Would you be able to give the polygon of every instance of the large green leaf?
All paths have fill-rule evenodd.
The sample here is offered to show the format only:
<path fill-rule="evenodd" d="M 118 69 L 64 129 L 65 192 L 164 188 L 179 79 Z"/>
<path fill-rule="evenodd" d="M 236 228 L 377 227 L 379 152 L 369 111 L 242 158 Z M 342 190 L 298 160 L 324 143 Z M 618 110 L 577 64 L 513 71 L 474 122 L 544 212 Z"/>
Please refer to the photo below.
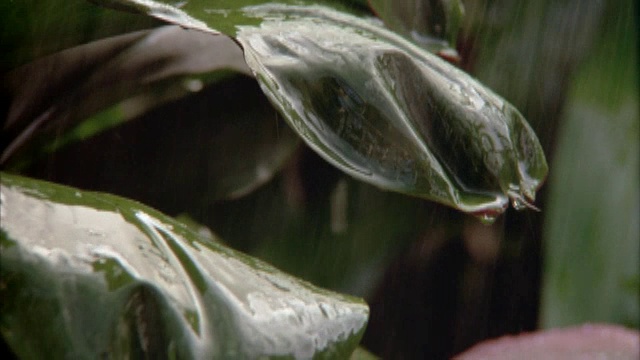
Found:
<path fill-rule="evenodd" d="M 516 208 L 522 208 L 535 198 L 535 193 L 546 177 L 547 165 L 536 136 L 519 112 L 503 99 L 461 71 L 373 22 L 318 5 L 306 6 L 267 3 L 258 6 L 256 1 L 218 1 L 213 4 L 203 1 L 170 2 L 116 0 L 104 2 L 138 11 L 189 27 L 224 32 L 235 37 L 243 47 L 246 61 L 262 85 L 263 90 L 307 144 L 327 160 L 352 176 L 380 187 L 440 202 L 476 214 L 489 221 L 505 209 L 510 198 Z"/>
<path fill-rule="evenodd" d="M 2 283 L 0 332 L 14 352 L 22 358 L 64 357 L 83 358 L 109 357 L 122 358 L 174 358 L 345 357 L 354 350 L 366 324 L 368 307 L 360 300 L 325 291 L 286 275 L 266 264 L 231 250 L 198 234 L 185 226 L 141 204 L 106 194 L 91 193 L 33 180 L 3 174 L 1 191 L 2 225 L 0 234 Z"/>

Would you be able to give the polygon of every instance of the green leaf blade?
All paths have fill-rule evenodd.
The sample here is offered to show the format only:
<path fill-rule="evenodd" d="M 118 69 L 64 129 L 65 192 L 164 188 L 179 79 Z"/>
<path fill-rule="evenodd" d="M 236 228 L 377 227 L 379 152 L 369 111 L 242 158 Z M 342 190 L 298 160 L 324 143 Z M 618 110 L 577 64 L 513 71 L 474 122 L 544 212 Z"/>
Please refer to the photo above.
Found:
<path fill-rule="evenodd" d="M 346 356 L 352 352 L 363 332 L 368 316 L 368 307 L 360 300 L 322 290 L 280 272 L 268 265 L 198 236 L 186 227 L 140 204 L 113 196 L 86 192 L 3 174 L 2 183 L 2 271 L 4 280 L 1 331 L 8 344 L 20 356 L 154 356 L 172 356 L 192 358 L 261 357 L 285 357 L 306 358 L 328 354 Z M 37 329 L 33 328 L 43 317 L 51 320 Z"/>
<path fill-rule="evenodd" d="M 266 5 L 246 9 L 265 19 L 259 28 L 243 27 L 237 36 L 244 49 L 248 65 L 256 72 L 265 92 L 306 142 L 327 160 L 356 178 L 384 188 L 444 203 L 468 212 L 492 215 L 502 212 L 511 197 L 515 201 L 533 199 L 546 174 L 546 162 L 534 133 L 519 113 L 512 106 L 465 74 L 436 57 L 417 48 L 374 24 L 322 7 L 297 7 L 282 5 Z"/>
<path fill-rule="evenodd" d="M 264 92 L 308 145 L 331 163 L 352 176 L 382 188 L 436 201 L 476 215 L 489 222 L 505 210 L 510 199 L 516 208 L 524 208 L 535 199 L 535 193 L 546 177 L 547 165 L 539 141 L 520 113 L 507 102 L 466 74 L 375 23 L 319 5 L 290 5 L 286 2 L 255 5 L 258 1 L 216 3 L 214 7 L 195 0 L 180 8 L 213 27 L 225 26 L 243 47 L 246 61 L 261 84 Z"/>

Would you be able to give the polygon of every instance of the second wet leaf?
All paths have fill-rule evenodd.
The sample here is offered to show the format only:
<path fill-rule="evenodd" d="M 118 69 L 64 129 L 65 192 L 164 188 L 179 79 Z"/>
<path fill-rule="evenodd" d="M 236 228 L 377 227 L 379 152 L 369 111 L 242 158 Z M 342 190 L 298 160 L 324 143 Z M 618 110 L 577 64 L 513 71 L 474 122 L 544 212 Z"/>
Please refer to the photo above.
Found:
<path fill-rule="evenodd" d="M 516 207 L 533 199 L 546 174 L 546 162 L 535 134 L 515 108 L 463 72 L 373 23 L 321 7 L 298 7 L 282 5 L 264 5 L 245 9 L 245 13 L 264 20 L 260 26 L 240 26 L 237 37 L 244 48 L 248 65 L 255 71 L 264 91 L 308 144 L 327 160 L 353 176 L 381 187 L 444 203 L 465 211 L 485 216 L 488 221 L 505 209 L 510 197 Z"/>
<path fill-rule="evenodd" d="M 221 31 L 235 38 L 244 47 L 245 60 L 261 84 L 262 89 L 306 143 L 332 164 L 354 177 L 382 188 L 436 201 L 479 216 L 482 220 L 491 221 L 506 209 L 510 200 L 519 209 L 529 205 L 547 175 L 547 164 L 537 137 L 520 113 L 503 99 L 465 73 L 381 26 L 377 20 L 363 19 L 319 5 L 291 5 L 253 1 L 218 2 L 214 5 L 196 1 L 184 2 L 177 8 L 162 1 L 116 0 L 117 4 L 187 27 L 200 28 L 205 23 L 208 31 Z M 152 10 L 156 5 L 181 16 L 166 17 Z"/>

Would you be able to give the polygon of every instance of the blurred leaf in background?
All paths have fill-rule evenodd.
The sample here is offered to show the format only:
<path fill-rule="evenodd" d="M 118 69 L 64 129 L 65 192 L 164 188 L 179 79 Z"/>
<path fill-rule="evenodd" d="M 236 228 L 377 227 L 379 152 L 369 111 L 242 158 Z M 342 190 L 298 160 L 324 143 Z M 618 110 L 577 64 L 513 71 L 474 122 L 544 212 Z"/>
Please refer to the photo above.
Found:
<path fill-rule="evenodd" d="M 464 17 L 464 8 L 462 0 L 370 0 L 369 2 L 376 15 L 382 19 L 387 27 L 411 40 L 420 46 L 432 52 L 442 54 L 458 60 L 455 48 L 460 27 Z"/>
<path fill-rule="evenodd" d="M 559 134 L 556 156 L 551 173 L 549 199 L 545 224 L 544 269 L 541 323 L 542 327 L 558 327 L 590 322 L 613 322 L 636 328 L 640 327 L 640 133 L 640 103 L 638 61 L 638 3 L 630 1 L 612 1 L 607 3 L 596 35 L 594 48 L 578 68 L 570 88 Z"/>
<path fill-rule="evenodd" d="M 227 74 L 189 96 L 153 107 L 143 114 L 138 114 L 119 126 L 110 128 L 82 141 L 73 143 L 32 163 L 24 172 L 31 176 L 83 188 L 114 193 L 141 201 L 173 215 L 194 211 L 222 199 L 237 198 L 268 182 L 287 164 L 300 144 L 299 138 L 279 117 L 263 95 L 254 79 L 245 76 Z M 120 119 L 118 112 L 109 112 L 101 119 L 88 120 Z"/>
<path fill-rule="evenodd" d="M 505 256 L 524 246 L 530 254 L 521 259 L 526 272 L 530 272 L 542 263 L 540 283 L 541 301 L 540 326 L 553 327 L 595 321 L 614 322 L 638 328 L 639 281 L 638 221 L 639 217 L 638 172 L 638 109 L 637 4 L 631 1 L 585 2 L 569 1 L 510 1 L 466 2 L 466 29 L 460 43 L 464 66 L 499 93 L 503 94 L 521 110 L 536 131 L 551 163 L 549 184 L 541 192 L 542 217 L 518 220 L 519 214 L 507 216 L 517 226 L 506 233 Z M 536 253 L 541 246 L 544 235 L 544 251 L 538 261 Z"/>
<path fill-rule="evenodd" d="M 0 42 L 3 47 L 3 53 L 0 59 L 0 73 L 29 62 L 46 55 L 94 40 L 144 29 L 148 29 L 163 24 L 158 20 L 133 14 L 98 7 L 86 0 L 22 0 L 18 1 L 1 1 L 0 6 L 0 21 L 3 30 L 0 34 Z"/>
<path fill-rule="evenodd" d="M 207 85 L 223 77 L 233 73 L 251 74 L 243 59 L 241 50 L 232 40 L 224 36 L 185 30 L 176 26 L 164 26 L 149 30 L 143 30 L 97 40 L 52 54 L 16 68 L 0 77 L 10 102 L 2 136 L 4 148 L 0 163 L 17 171 L 38 156 L 52 152 L 68 143 L 90 137 L 99 132 L 141 115 L 159 105 L 197 92 Z"/>

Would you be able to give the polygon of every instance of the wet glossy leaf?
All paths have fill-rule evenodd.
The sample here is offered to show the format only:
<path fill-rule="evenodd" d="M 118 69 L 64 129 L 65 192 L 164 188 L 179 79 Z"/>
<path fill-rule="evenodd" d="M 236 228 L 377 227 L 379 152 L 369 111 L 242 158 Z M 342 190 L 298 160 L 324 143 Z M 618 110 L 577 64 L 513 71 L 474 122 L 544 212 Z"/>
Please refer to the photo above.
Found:
<path fill-rule="evenodd" d="M 385 25 L 424 48 L 434 53 L 443 52 L 452 56 L 457 56 L 455 48 L 458 31 L 464 15 L 464 6 L 460 0 L 370 0 L 371 6 L 379 17 L 384 21 Z"/>
<path fill-rule="evenodd" d="M 76 136 L 87 137 L 102 129 L 131 119 L 162 103 L 197 92 L 209 83 L 215 80 L 220 71 L 232 71 L 249 74 L 240 50 L 234 42 L 223 36 L 212 36 L 193 31 L 187 31 L 175 26 L 167 26 L 151 30 L 147 30 L 99 40 L 54 54 L 18 68 L 5 75 L 2 79 L 11 101 L 3 131 L 3 142 L 6 142 L 0 162 L 5 163 L 21 148 L 32 142 L 35 149 L 40 149 L 43 142 L 55 139 L 55 143 L 47 145 L 50 151 L 70 140 L 68 135 L 60 137 L 66 130 L 89 117 L 94 117 L 94 128 L 83 131 Z"/>
<path fill-rule="evenodd" d="M 211 29 L 234 35 L 243 47 L 247 63 L 257 77 L 267 95 L 303 139 L 324 158 L 352 176 L 384 188 L 440 202 L 481 216 L 489 221 L 504 210 L 510 197 L 516 208 L 522 208 L 535 198 L 535 192 L 546 176 L 547 165 L 536 136 L 519 112 L 504 100 L 461 71 L 376 24 L 323 6 L 299 6 L 280 4 L 252 5 L 256 2 L 222 1 L 213 5 L 200 1 L 182 2 L 179 10 L 168 3 L 118 0 L 117 4 L 155 15 L 158 8 L 166 9 L 174 15 L 161 17 L 188 27 L 192 20 L 202 21 Z M 190 21 L 180 22 L 184 16 L 192 16 Z"/>
<path fill-rule="evenodd" d="M 38 181 L 3 174 L 1 191 L 2 223 L 0 236 L 2 281 L 0 289 L 2 315 L 0 329 L 5 340 L 19 357 L 126 358 L 174 358 L 345 357 L 353 351 L 364 329 L 368 314 L 367 306 L 359 300 L 325 291 L 286 275 L 266 264 L 231 250 L 195 233 L 185 226 L 143 205 L 110 195 L 86 192 Z"/>

